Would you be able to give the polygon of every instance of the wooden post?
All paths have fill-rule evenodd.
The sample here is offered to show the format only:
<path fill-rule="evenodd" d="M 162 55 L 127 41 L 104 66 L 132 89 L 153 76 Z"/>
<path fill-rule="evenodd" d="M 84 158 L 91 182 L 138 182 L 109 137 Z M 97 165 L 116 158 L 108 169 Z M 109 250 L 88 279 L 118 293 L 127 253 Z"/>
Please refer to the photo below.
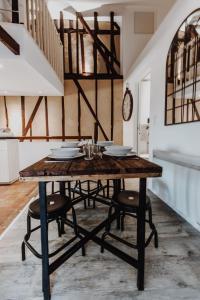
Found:
<path fill-rule="evenodd" d="M 9 122 L 8 113 L 7 105 L 6 96 L 4 96 L 4 104 L 5 112 L 6 124 L 6 128 L 10 127 L 9 126 Z"/>
<path fill-rule="evenodd" d="M 19 11 L 18 0 L 12 0 L 12 23 L 19 23 Z"/>
<path fill-rule="evenodd" d="M 64 97 L 63 95 L 61 100 L 62 102 L 62 140 L 65 141 L 65 106 Z"/>
<path fill-rule="evenodd" d="M 77 13 L 76 15 L 76 71 L 78 75 L 79 73 L 79 24 Z"/>
<path fill-rule="evenodd" d="M 21 111 L 22 125 L 22 136 L 24 136 L 25 128 L 25 97 L 23 96 L 21 96 Z"/>
<path fill-rule="evenodd" d="M 80 92 L 78 89 L 78 134 L 80 138 L 81 136 L 81 101 L 80 96 Z"/>
<path fill-rule="evenodd" d="M 49 135 L 49 127 L 48 112 L 48 99 L 46 95 L 45 97 L 45 119 L 46 129 L 46 133 L 47 139 L 45 140 L 49 141 L 49 137 L 48 139 Z"/>
<path fill-rule="evenodd" d="M 114 81 L 115 80 L 111 79 L 111 140 L 113 140 L 114 130 Z"/>
<path fill-rule="evenodd" d="M 98 21 L 97 16 L 98 18 L 98 13 L 96 12 L 94 12 L 94 39 L 93 50 L 94 66 L 94 75 L 98 74 L 97 73 L 97 49 L 96 45 L 97 37 L 98 25 Z"/>
<path fill-rule="evenodd" d="M 73 69 L 72 58 L 72 47 L 71 34 L 69 30 L 68 35 L 68 57 L 69 69 L 69 73 L 73 73 Z M 73 21 L 70 20 L 69 23 L 70 21 L 70 27 L 73 27 Z"/>

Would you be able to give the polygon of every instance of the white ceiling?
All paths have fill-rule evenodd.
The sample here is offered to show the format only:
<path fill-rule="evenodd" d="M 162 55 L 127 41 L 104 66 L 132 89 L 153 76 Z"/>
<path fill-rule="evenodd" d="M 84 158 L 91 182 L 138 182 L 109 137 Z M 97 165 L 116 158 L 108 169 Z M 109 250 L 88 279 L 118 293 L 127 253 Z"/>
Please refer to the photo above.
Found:
<path fill-rule="evenodd" d="M 48 0 L 48 6 L 50 11 L 53 18 L 59 18 L 59 14 L 61 10 L 65 10 L 65 18 L 74 18 L 74 12 L 77 11 L 81 12 L 86 16 L 90 16 L 90 11 L 91 13 L 95 10 L 105 14 L 110 12 L 113 9 L 115 12 L 115 14 L 122 15 L 124 9 L 131 6 L 145 6 L 147 7 L 165 5 L 169 3 L 175 2 L 176 0 L 124 0 Z"/>

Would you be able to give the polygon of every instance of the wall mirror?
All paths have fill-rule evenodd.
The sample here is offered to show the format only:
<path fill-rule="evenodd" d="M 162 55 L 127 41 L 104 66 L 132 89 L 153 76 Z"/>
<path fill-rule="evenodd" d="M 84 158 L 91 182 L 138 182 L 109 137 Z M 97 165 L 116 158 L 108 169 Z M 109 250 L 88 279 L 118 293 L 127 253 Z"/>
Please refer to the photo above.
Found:
<path fill-rule="evenodd" d="M 166 94 L 165 117 L 165 125 L 172 125 L 191 122 L 200 121 L 200 8 L 188 16 L 186 20 L 181 25 L 175 35 L 168 53 L 166 69 Z"/>

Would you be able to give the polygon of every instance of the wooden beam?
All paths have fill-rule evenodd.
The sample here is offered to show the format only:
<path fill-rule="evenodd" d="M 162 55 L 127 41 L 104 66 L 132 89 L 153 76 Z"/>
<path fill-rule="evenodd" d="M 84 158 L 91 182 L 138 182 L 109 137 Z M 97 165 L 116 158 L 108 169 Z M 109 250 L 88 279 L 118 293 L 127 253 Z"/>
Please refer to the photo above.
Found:
<path fill-rule="evenodd" d="M 68 59 L 69 69 L 69 73 L 72 73 L 73 71 L 72 55 L 72 46 L 71 33 L 68 33 Z M 72 25 L 70 21 L 70 26 L 73 26 L 73 22 Z"/>
<path fill-rule="evenodd" d="M 77 79 L 74 79 L 74 82 L 83 98 L 91 113 L 96 121 L 96 122 L 101 130 L 103 135 L 106 140 L 109 140 L 103 128 L 94 111 L 85 94 L 82 88 Z"/>
<path fill-rule="evenodd" d="M 111 58 L 111 63 L 113 67 L 114 63 L 114 57 L 116 57 L 116 55 L 115 42 L 113 33 L 114 31 L 114 12 L 111 12 L 110 15 L 110 24 L 111 28 L 110 26 L 111 31 L 110 38 L 110 45 L 111 53 L 113 53 L 113 56 Z M 120 67 L 120 64 L 119 65 Z"/>
<path fill-rule="evenodd" d="M 94 68 L 94 73 L 96 76 L 97 72 L 97 50 L 96 43 L 97 37 L 98 25 L 98 21 L 97 16 L 98 18 L 98 13 L 96 12 L 94 12 L 94 34 L 93 32 L 94 36 L 93 52 Z"/>
<path fill-rule="evenodd" d="M 113 140 L 114 132 L 114 82 L 111 78 L 111 140 Z"/>
<path fill-rule="evenodd" d="M 6 128 L 10 127 L 9 126 L 9 121 L 8 112 L 7 105 L 6 96 L 4 96 L 4 102 L 5 114 L 6 124 Z"/>
<path fill-rule="evenodd" d="M 99 80 L 95 79 L 95 112 L 98 119 L 98 81 Z M 94 138 L 95 144 L 98 140 L 98 124 L 99 123 L 95 122 L 94 127 Z"/>
<path fill-rule="evenodd" d="M 77 13 L 77 15 L 84 28 L 85 28 L 91 37 L 93 41 L 93 43 L 94 41 L 99 52 L 103 58 L 106 64 L 106 65 L 110 70 L 113 74 L 117 74 L 116 70 L 110 65 L 108 56 L 104 51 L 106 47 L 104 46 L 105 47 L 103 51 L 102 47 L 102 43 L 97 36 L 95 39 L 95 37 L 89 26 L 85 20 L 84 19 L 81 13 Z M 111 54 L 110 54 L 111 56 L 113 55 Z M 109 53 L 109 50 L 108 51 Z"/>
<path fill-rule="evenodd" d="M 61 100 L 62 102 L 62 135 L 63 137 L 62 139 L 64 142 L 65 138 L 65 106 L 64 97 L 63 95 Z"/>
<path fill-rule="evenodd" d="M 4 28 L 0 25 L 0 42 L 2 42 L 10 51 L 16 55 L 20 55 L 20 47 L 18 43 L 10 36 Z"/>
<path fill-rule="evenodd" d="M 95 43 L 97 48 L 103 57 L 104 59 L 104 57 L 101 52 L 101 51 L 102 50 L 105 55 L 106 58 L 107 56 L 113 59 L 115 63 L 116 63 L 118 67 L 120 67 L 120 63 L 117 58 L 113 55 L 112 51 L 109 50 L 104 44 L 97 36 L 95 37 L 94 33 L 92 31 L 89 26 L 84 19 L 80 13 L 78 13 L 80 19 L 80 15 L 82 17 L 81 20 L 82 25 L 83 25 L 92 38 L 94 42 Z M 114 27 L 114 14 L 113 16 L 113 29 Z M 101 50 L 99 49 L 101 48 Z M 103 51 L 102 49 L 103 47 Z"/>
<path fill-rule="evenodd" d="M 200 115 L 195 103 L 196 102 L 192 99 L 188 99 L 191 101 L 192 107 L 194 111 L 195 115 L 196 114 L 198 121 L 200 121 Z"/>
<path fill-rule="evenodd" d="M 76 16 L 76 73 L 79 74 L 79 34 L 78 30 L 79 28 L 79 24 L 77 14 Z"/>
<path fill-rule="evenodd" d="M 32 138 L 32 124 L 30 127 L 30 141 L 31 143 L 33 139 Z"/>
<path fill-rule="evenodd" d="M 46 131 L 46 136 L 49 136 L 49 126 L 48 111 L 48 99 L 46 95 L 45 98 L 45 117 Z M 48 137 L 46 140 L 49 141 Z"/>
<path fill-rule="evenodd" d="M 36 114 L 43 99 L 43 96 L 39 96 L 39 97 L 37 101 L 33 111 L 26 126 L 24 130 L 24 136 L 26 136 L 28 132 L 31 127 L 33 121 Z"/>
<path fill-rule="evenodd" d="M 66 80 L 70 79 L 85 80 L 85 79 L 92 80 L 96 79 L 100 80 L 113 79 L 113 80 L 118 79 L 123 79 L 123 75 L 117 74 L 100 73 L 96 74 L 97 75 L 93 74 L 87 75 L 71 73 L 65 73 L 64 75 L 64 79 Z"/>
<path fill-rule="evenodd" d="M 96 35 L 110 35 L 111 33 L 110 29 L 98 29 L 96 33 L 98 34 Z M 70 28 L 64 28 L 64 33 L 76 33 L 76 29 Z M 85 29 L 81 29 L 79 28 L 78 30 L 79 34 L 88 34 L 88 33 Z M 120 35 L 120 31 L 118 30 L 114 30 L 113 34 L 116 35 Z M 92 29 L 91 30 L 91 31 L 94 35 L 94 30 Z M 58 31 L 60 31 L 59 28 Z"/>
<path fill-rule="evenodd" d="M 81 101 L 80 96 L 80 92 L 78 89 L 78 135 L 81 136 Z"/>
<path fill-rule="evenodd" d="M 99 80 L 95 79 L 95 111 L 97 118 L 98 116 L 98 81 Z"/>
<path fill-rule="evenodd" d="M 59 28 L 61 42 L 62 42 L 64 46 L 64 20 L 63 13 L 61 10 L 60 15 L 60 30 Z"/>
<path fill-rule="evenodd" d="M 22 126 L 22 135 L 24 135 L 25 127 L 25 97 L 23 96 L 21 96 L 21 112 Z"/>
<path fill-rule="evenodd" d="M 22 142 L 25 140 L 47 140 L 45 139 L 52 140 L 62 140 L 63 138 L 63 136 L 24 136 L 26 137 L 22 136 L 18 136 L 13 138 L 18 139 Z M 90 139 L 93 137 L 90 135 L 85 135 L 83 136 L 64 136 L 64 139 L 78 139 L 76 140 L 85 139 Z"/>

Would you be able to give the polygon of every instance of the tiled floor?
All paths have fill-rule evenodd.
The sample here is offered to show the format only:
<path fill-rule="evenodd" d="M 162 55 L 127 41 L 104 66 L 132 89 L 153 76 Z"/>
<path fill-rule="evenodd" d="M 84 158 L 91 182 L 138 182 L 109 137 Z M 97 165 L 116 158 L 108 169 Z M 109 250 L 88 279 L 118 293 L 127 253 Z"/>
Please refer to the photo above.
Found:
<path fill-rule="evenodd" d="M 10 185 L 0 185 L 0 234 L 2 233 L 11 222 L 18 214 L 23 208 L 30 200 L 31 198 L 37 194 L 37 185 L 36 183 L 24 182 L 20 182 L 18 181 Z"/>
<path fill-rule="evenodd" d="M 92 242 L 89 242 L 86 249 L 87 255 L 82 258 L 80 250 L 72 257 L 51 276 L 51 282 L 52 300 L 130 300 L 177 300 L 196 300 L 200 299 L 200 234 L 188 224 L 179 217 L 156 197 L 151 195 L 153 210 L 153 217 L 159 233 L 159 248 L 155 249 L 152 243 L 147 249 L 146 253 L 145 292 L 138 292 L 136 286 L 136 270 L 122 261 L 115 257 L 107 251 L 102 255 L 98 246 Z M 42 300 L 41 285 L 41 262 L 27 251 L 27 260 L 22 263 L 20 253 L 20 245 L 24 234 L 25 228 L 26 215 L 24 212 L 0 242 L 0 300 Z M 101 205 L 94 209 L 89 209 L 85 210 L 82 202 L 76 209 L 80 224 L 91 229 L 93 225 L 105 218 L 108 209 Z M 66 234 L 61 238 L 57 238 L 56 224 L 50 224 L 50 247 L 51 249 L 59 245 L 72 234 L 71 229 L 66 229 Z M 136 227 L 133 219 L 128 217 L 126 220 L 126 229 L 123 233 L 119 233 L 129 241 L 134 241 Z M 40 250 L 39 241 L 40 237 L 38 232 L 33 234 L 32 241 Z M 135 251 L 130 249 L 126 249 L 129 254 L 135 255 Z"/>

